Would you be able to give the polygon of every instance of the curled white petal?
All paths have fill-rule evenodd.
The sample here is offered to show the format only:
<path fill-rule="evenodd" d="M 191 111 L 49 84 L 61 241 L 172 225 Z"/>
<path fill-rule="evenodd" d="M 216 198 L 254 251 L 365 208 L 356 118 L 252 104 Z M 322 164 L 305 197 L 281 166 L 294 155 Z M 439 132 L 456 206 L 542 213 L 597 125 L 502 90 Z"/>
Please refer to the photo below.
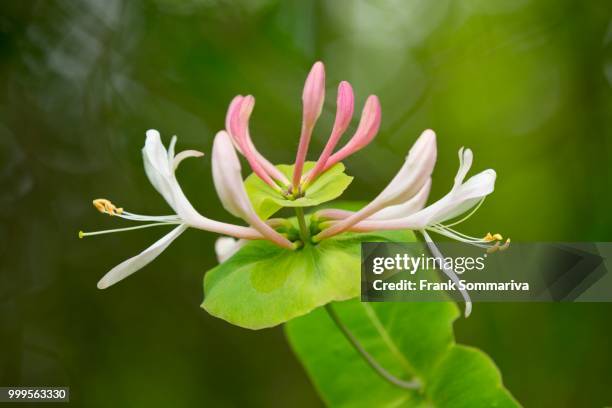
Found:
<path fill-rule="evenodd" d="M 249 241 L 243 240 L 239 240 L 229 237 L 221 237 L 216 240 L 215 245 L 215 250 L 218 261 L 221 263 L 228 259 L 233 255 Z"/>
<path fill-rule="evenodd" d="M 460 288 L 459 279 L 454 271 L 450 268 L 446 266 L 446 262 L 444 262 L 444 257 L 428 234 L 425 230 L 420 230 L 431 252 L 440 262 L 441 268 L 444 273 Z M 469 317 L 471 313 L 472 308 L 472 304 L 471 299 L 468 292 L 464 289 L 459 289 L 459 290 L 465 301 L 465 309 L 464 313 L 465 317 Z"/>
<path fill-rule="evenodd" d="M 171 162 L 173 159 L 175 155 L 175 148 L 177 141 L 177 137 L 176 135 L 172 136 L 172 137 L 168 147 L 167 152 L 168 162 Z"/>
<path fill-rule="evenodd" d="M 421 225 L 431 225 L 449 220 L 466 212 L 477 204 L 482 199 L 494 191 L 494 187 L 496 176 L 495 170 L 488 169 L 470 178 L 464 183 L 454 188 L 446 195 L 436 202 L 415 214 L 411 217 Z"/>
<path fill-rule="evenodd" d="M 457 173 L 455 179 L 455 184 L 454 182 L 455 187 L 456 187 L 462 184 L 465 177 L 469 171 L 472 165 L 473 161 L 473 154 L 470 148 L 466 149 L 462 147 L 458 153 L 460 165 Z"/>
<path fill-rule="evenodd" d="M 182 233 L 188 228 L 185 224 L 181 224 L 159 240 L 139 254 L 123 262 L 112 269 L 98 282 L 97 287 L 100 289 L 104 289 L 124 279 L 145 266 L 154 260 L 158 256 Z"/>
<path fill-rule="evenodd" d="M 186 151 L 182 151 L 175 156 L 173 155 L 171 159 L 172 163 L 172 170 L 175 171 L 183 160 L 190 157 L 201 157 L 205 154 L 204 153 L 194 150 L 184 150 Z"/>

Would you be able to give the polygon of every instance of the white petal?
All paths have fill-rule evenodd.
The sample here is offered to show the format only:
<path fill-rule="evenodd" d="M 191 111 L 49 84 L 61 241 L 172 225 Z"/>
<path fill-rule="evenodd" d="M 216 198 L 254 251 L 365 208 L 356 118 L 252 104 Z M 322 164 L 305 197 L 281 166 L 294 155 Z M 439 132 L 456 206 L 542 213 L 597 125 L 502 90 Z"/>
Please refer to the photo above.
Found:
<path fill-rule="evenodd" d="M 446 267 L 446 262 L 444 262 L 444 257 L 428 234 L 424 229 L 421 232 L 430 250 L 434 257 L 440 260 L 441 268 L 444 273 L 459 287 L 459 279 L 453 269 Z M 468 292 L 464 289 L 458 289 L 463 297 L 465 301 L 465 309 L 464 314 L 466 318 L 471 314 L 472 306 L 471 299 Z"/>
<path fill-rule="evenodd" d="M 175 134 L 171 139 L 167 152 L 167 158 L 168 162 L 172 162 L 174 160 L 175 152 L 175 148 L 177 141 L 177 137 Z"/>
<path fill-rule="evenodd" d="M 216 240 L 215 245 L 215 250 L 218 261 L 221 263 L 228 259 L 233 255 L 249 241 L 243 240 L 237 240 L 233 238 L 229 237 L 221 237 Z"/>
<path fill-rule="evenodd" d="M 472 177 L 466 182 L 458 187 L 454 187 L 450 192 L 439 200 L 408 218 L 411 224 L 418 225 L 422 228 L 428 225 L 431 225 L 451 219 L 466 212 L 494 190 L 494 186 L 496 175 L 494 170 L 488 169 Z"/>
<path fill-rule="evenodd" d="M 454 203 L 453 208 L 448 210 L 437 222 L 442 222 L 456 217 L 467 212 L 481 201 L 485 197 L 493 192 L 496 176 L 495 170 L 488 169 L 470 178 L 457 189 L 453 194 L 453 199 Z"/>
<path fill-rule="evenodd" d="M 139 254 L 123 262 L 112 269 L 98 282 L 97 287 L 100 289 L 104 289 L 120 281 L 147 265 L 163 252 L 179 235 L 187 229 L 186 225 L 182 224 L 174 229 L 169 233 Z"/>
<path fill-rule="evenodd" d="M 458 171 L 455 178 L 455 186 L 459 186 L 464 180 L 472 165 L 473 159 L 473 154 L 471 149 L 465 149 L 462 147 L 459 151 L 458 156 L 459 154 L 459 159 L 460 163 Z"/>
<path fill-rule="evenodd" d="M 397 174 L 375 200 L 384 201 L 386 206 L 404 202 L 417 193 L 429 178 L 433 170 L 437 156 L 436 141 L 436 134 L 431 130 L 426 130 L 420 136 L 410 150 L 404 164 Z"/>
<path fill-rule="evenodd" d="M 408 216 L 422 209 L 427 201 L 431 187 L 431 177 L 422 187 L 416 195 L 404 203 L 387 207 L 377 212 L 368 218 L 367 220 L 381 220 L 401 218 Z"/>
<path fill-rule="evenodd" d="M 160 134 L 155 130 L 147 130 L 145 145 L 142 150 L 145 172 L 149 180 L 153 186 L 164 198 L 173 209 L 174 207 L 174 202 L 172 188 L 172 184 L 170 180 L 171 173 L 169 167 L 168 154 L 161 141 Z"/>
<path fill-rule="evenodd" d="M 182 151 L 175 156 L 173 154 L 172 159 L 172 171 L 175 172 L 181 162 L 185 159 L 191 157 L 200 157 L 204 156 L 204 153 L 194 150 L 184 150 L 186 151 Z"/>
<path fill-rule="evenodd" d="M 160 173 L 168 176 L 170 173 L 168 154 L 161 140 L 160 133 L 156 130 L 151 129 L 146 132 L 146 136 L 145 145 L 143 149 L 143 153 L 148 159 L 151 165 Z"/>
<path fill-rule="evenodd" d="M 227 211 L 236 216 L 241 218 L 245 218 L 248 211 L 241 193 L 244 189 L 239 160 L 230 138 L 226 131 L 221 131 L 216 134 L 213 144 L 212 161 L 212 171 L 215 188 L 223 206 Z"/>

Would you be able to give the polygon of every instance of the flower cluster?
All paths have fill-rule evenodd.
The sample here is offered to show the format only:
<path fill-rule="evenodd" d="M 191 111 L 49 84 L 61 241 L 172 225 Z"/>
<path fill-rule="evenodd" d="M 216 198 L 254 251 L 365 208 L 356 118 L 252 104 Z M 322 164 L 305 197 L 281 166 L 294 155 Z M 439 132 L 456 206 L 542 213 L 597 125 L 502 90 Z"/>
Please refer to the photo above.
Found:
<path fill-rule="evenodd" d="M 116 207 L 107 199 L 94 200 L 94 205 L 100 212 L 145 224 L 134 227 L 96 232 L 79 233 L 79 237 L 157 226 L 171 225 L 175 228 L 142 252 L 111 269 L 98 283 L 99 288 L 106 288 L 140 269 L 152 261 L 189 227 L 222 234 L 215 247 L 220 263 L 230 257 L 250 240 L 265 240 L 291 251 L 349 231 L 356 232 L 408 229 L 420 232 L 434 255 L 443 257 L 428 233 L 433 232 L 458 241 L 484 248 L 490 252 L 507 248 L 509 240 L 502 244 L 502 235 L 488 233 L 482 238 L 468 236 L 452 228 L 472 215 L 478 208 L 486 196 L 493 192 L 496 174 L 491 168 L 465 180 L 474 158 L 471 149 L 459 149 L 459 167 L 451 190 L 442 198 L 426 206 L 431 184 L 431 176 L 437 157 L 436 136 L 432 130 L 425 130 L 410 150 L 401 169 L 379 195 L 357 212 L 326 208 L 315 212 L 309 218 L 311 225 L 307 225 L 301 208 L 296 210 L 300 227 L 299 235 L 286 233 L 287 221 L 280 219 L 262 219 L 255 210 L 245 188 L 237 151 L 244 156 L 252 170 L 280 199 L 295 200 L 308 194 L 309 187 L 330 168 L 369 144 L 377 134 L 381 120 L 381 108 L 377 96 L 371 95 L 366 100 L 357 129 L 345 145 L 336 149 L 341 138 L 348 128 L 354 114 L 354 97 L 351 85 L 343 80 L 338 86 L 336 116 L 328 141 L 313 167 L 305 172 L 305 163 L 313 130 L 322 110 L 325 96 L 325 71 L 322 62 L 316 62 L 306 80 L 302 96 L 303 110 L 300 140 L 291 178 L 284 174 L 257 150 L 249 133 L 249 120 L 255 104 L 254 96 L 236 96 L 231 102 L 227 112 L 225 129 L 215 135 L 212 152 L 212 171 L 215 188 L 223 207 L 231 214 L 245 221 L 248 226 L 235 225 L 210 219 L 199 213 L 190 203 L 180 187 L 175 173 L 182 160 L 189 157 L 201 157 L 203 153 L 189 149 L 175 154 L 176 136 L 166 149 L 157 130 L 147 130 L 143 155 L 145 171 L 151 183 L 172 209 L 175 214 L 158 216 L 135 214 Z M 466 303 L 466 316 L 471 312 L 469 293 L 463 293 Z M 445 269 L 445 273 L 454 281 L 458 280 L 453 270 Z"/>

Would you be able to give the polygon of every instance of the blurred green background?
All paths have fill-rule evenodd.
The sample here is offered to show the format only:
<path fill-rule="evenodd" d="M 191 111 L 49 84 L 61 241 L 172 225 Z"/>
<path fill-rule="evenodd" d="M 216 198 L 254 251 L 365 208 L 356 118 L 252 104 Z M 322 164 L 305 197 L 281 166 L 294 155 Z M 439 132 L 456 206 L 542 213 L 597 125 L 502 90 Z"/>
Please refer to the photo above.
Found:
<path fill-rule="evenodd" d="M 179 172 L 181 183 L 197 209 L 209 217 L 236 222 L 221 208 L 213 189 L 209 156 L 213 134 L 223 127 L 225 110 L 233 95 L 251 93 L 257 99 L 250 130 L 259 149 L 276 162 L 290 162 L 294 156 L 300 124 L 302 82 L 314 60 L 326 62 L 328 99 L 310 151 L 313 158 L 320 152 L 332 125 L 337 82 L 344 79 L 354 84 L 358 112 L 370 92 L 380 96 L 383 109 L 382 131 L 370 147 L 345 162 L 355 179 L 346 198 L 373 198 L 396 172 L 416 136 L 428 126 L 438 132 L 439 155 L 431 198 L 438 198 L 449 189 L 458 164 L 456 152 L 462 144 L 475 150 L 475 172 L 491 166 L 498 171 L 497 190 L 463 229 L 470 233 L 501 232 L 517 241 L 563 240 L 567 241 L 612 240 L 611 188 L 612 5 L 609 0 L 473 0 L 289 1 L 155 0 L 44 0 L 36 1 L 3 1 L 0 7 L 0 303 L 0 385 L 70 385 L 73 405 L 90 407 L 213 406 L 317 406 L 321 404 L 303 370 L 289 350 L 281 328 L 253 332 L 234 327 L 201 311 L 203 272 L 215 265 L 212 234 L 189 230 L 152 264 L 108 291 L 97 291 L 95 283 L 109 268 L 144 249 L 165 232 L 157 229 L 77 240 L 77 231 L 119 227 L 125 224 L 95 212 L 90 200 L 103 196 L 135 213 L 160 214 L 169 210 L 145 178 L 140 153 L 146 128 L 159 128 L 166 142 L 176 133 L 180 148 L 207 151 L 205 159 L 186 161 Z M 612 405 L 611 304 L 477 304 L 471 318 L 456 323 L 458 341 L 482 348 L 497 361 L 509 390 L 527 406 L 584 407 Z"/>

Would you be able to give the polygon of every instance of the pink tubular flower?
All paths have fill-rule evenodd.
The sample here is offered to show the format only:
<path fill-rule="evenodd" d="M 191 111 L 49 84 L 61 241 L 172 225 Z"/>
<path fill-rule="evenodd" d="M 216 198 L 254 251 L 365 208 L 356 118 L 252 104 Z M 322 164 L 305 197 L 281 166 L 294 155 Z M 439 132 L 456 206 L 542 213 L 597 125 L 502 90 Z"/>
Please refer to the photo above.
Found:
<path fill-rule="evenodd" d="M 324 169 L 328 160 L 341 137 L 348 127 L 352 118 L 354 109 L 354 94 L 351 86 L 347 81 L 342 81 L 339 85 L 338 89 L 336 117 L 332 131 L 327 143 L 320 156 L 314 168 L 308 174 L 304 182 L 304 188 L 317 177 Z"/>
<path fill-rule="evenodd" d="M 213 148 L 212 167 L 214 184 L 218 195 L 225 209 L 232 214 L 245 220 L 265 238 L 273 242 L 282 247 L 293 249 L 293 243 L 281 235 L 259 218 L 255 212 L 249 199 L 242 180 L 240 164 L 229 135 L 224 131 L 219 131 L 214 139 Z"/>
<path fill-rule="evenodd" d="M 381 121 L 381 107 L 377 96 L 371 94 L 366 101 L 358 128 L 354 135 L 345 146 L 331 156 L 326 162 L 323 171 L 327 170 L 335 164 L 341 161 L 350 155 L 360 150 L 371 142 L 376 135 L 379 129 Z"/>
<path fill-rule="evenodd" d="M 233 143 L 239 152 L 243 154 L 249 163 L 254 173 L 257 174 L 260 178 L 277 191 L 281 190 L 277 183 L 272 178 L 272 177 L 284 184 L 290 183 L 283 174 L 257 151 L 250 137 L 248 126 L 249 121 L 255 102 L 254 96 L 249 95 L 245 97 L 239 96 L 234 98 L 230 104 L 226 118 L 226 127 L 229 134 L 231 135 Z"/>
<path fill-rule="evenodd" d="M 415 195 L 429 179 L 435 163 L 437 154 L 435 133 L 431 130 L 425 130 L 410 150 L 404 164 L 400 170 L 383 191 L 371 202 L 359 211 L 340 221 L 319 233 L 315 238 L 316 241 L 327 238 L 345 231 L 359 222 L 371 216 L 384 208 L 405 202 Z"/>
<path fill-rule="evenodd" d="M 255 155 L 257 160 L 268 174 L 277 181 L 285 185 L 289 185 L 289 181 L 285 175 L 281 172 L 270 162 L 262 155 L 259 152 L 255 147 L 250 136 L 249 130 L 247 125 L 246 134 L 246 138 L 247 148 Z M 244 155 L 242 147 L 240 146 L 240 142 L 236 136 L 231 133 L 231 118 L 236 114 L 236 110 L 240 108 L 241 103 L 244 98 L 242 95 L 237 95 L 231 102 L 226 115 L 226 130 L 232 138 L 235 147 L 240 153 Z"/>
<path fill-rule="evenodd" d="M 313 129 L 320 115 L 325 97 L 325 72 L 323 62 L 316 62 L 313 66 L 306 80 L 302 96 L 303 104 L 303 116 L 301 132 L 299 144 L 295 162 L 293 177 L 293 187 L 294 193 L 298 191 L 301 180 L 304 165 Z"/>

